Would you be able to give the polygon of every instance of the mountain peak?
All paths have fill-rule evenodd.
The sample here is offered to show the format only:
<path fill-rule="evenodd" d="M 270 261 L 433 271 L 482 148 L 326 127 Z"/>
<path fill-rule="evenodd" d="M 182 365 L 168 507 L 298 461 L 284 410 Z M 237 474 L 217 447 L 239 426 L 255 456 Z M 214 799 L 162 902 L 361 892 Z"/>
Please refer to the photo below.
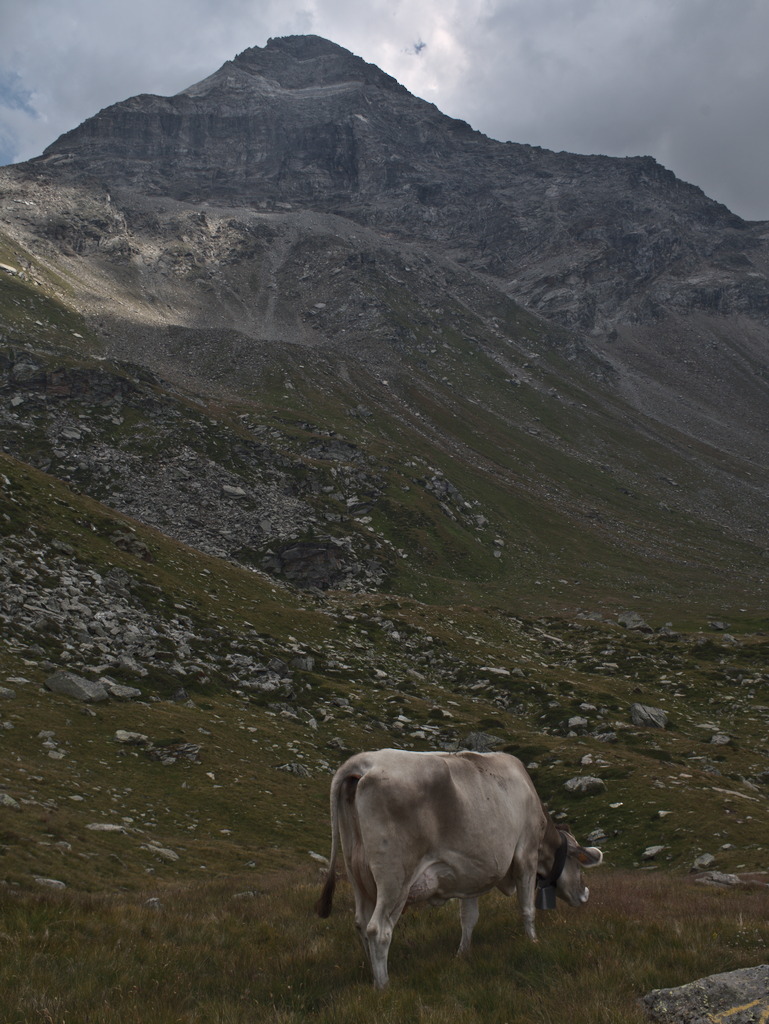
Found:
<path fill-rule="evenodd" d="M 350 57 L 354 56 L 351 52 L 340 45 L 320 36 L 310 34 L 308 35 L 292 35 L 269 38 L 264 49 L 277 51 L 288 54 L 299 60 L 331 55 L 345 55 Z M 240 54 L 237 59 L 260 48 L 255 47 Z"/>
<path fill-rule="evenodd" d="M 570 328 L 610 333 L 618 322 L 654 321 L 674 293 L 681 308 L 737 309 L 763 316 L 769 302 L 769 284 L 744 249 L 744 223 L 649 158 L 616 158 L 557 153 L 490 139 L 411 93 L 376 66 L 322 37 L 291 35 L 243 51 L 210 76 L 173 97 L 139 96 L 108 108 L 49 146 L 42 159 L 50 173 L 69 179 L 96 178 L 111 192 L 122 187 L 197 204 L 333 213 L 410 240 L 421 240 L 503 281 L 518 300 Z M 716 285 L 709 280 L 714 253 L 720 266 Z"/>
<path fill-rule="evenodd" d="M 345 81 L 357 81 L 382 87 L 406 91 L 397 81 L 377 67 L 336 43 L 316 35 L 291 35 L 270 38 L 265 46 L 248 48 L 226 63 L 224 67 L 262 76 L 276 82 L 285 88 L 303 88 L 313 85 L 330 84 Z"/>

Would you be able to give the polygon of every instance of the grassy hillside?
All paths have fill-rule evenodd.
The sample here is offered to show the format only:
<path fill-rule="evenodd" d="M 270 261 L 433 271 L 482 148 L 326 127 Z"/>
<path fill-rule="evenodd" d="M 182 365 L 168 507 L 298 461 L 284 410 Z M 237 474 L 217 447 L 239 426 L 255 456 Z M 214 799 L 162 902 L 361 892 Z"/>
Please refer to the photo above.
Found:
<path fill-rule="evenodd" d="M 664 845 L 659 862 L 688 869 L 697 854 L 712 852 L 723 870 L 762 868 L 767 851 L 763 818 L 768 721 L 765 622 L 702 623 L 697 632 L 637 632 L 604 620 L 519 617 L 507 609 L 466 605 L 446 607 L 384 595 L 308 595 L 278 585 L 268 577 L 201 554 L 115 514 L 46 475 L 4 457 L 3 486 L 1 685 L 13 694 L 2 701 L 1 786 L 19 806 L 4 809 L 3 867 L 7 882 L 26 888 L 44 874 L 89 891 L 140 886 L 149 871 L 167 881 L 241 869 L 250 862 L 267 869 L 327 845 L 326 796 L 329 774 L 348 751 L 396 744 L 422 749 L 460 744 L 474 730 L 489 733 L 524 759 L 553 811 L 567 815 L 581 837 L 601 828 L 611 864 L 633 865 L 649 845 Z M 45 690 L 45 679 L 62 667 L 91 679 L 106 678 L 140 689 L 140 699 L 85 704 Z M 670 718 L 665 730 L 633 726 L 629 708 L 636 702 L 663 708 Z M 582 773 L 604 778 L 606 792 L 578 800 L 563 789 L 566 780 Z M 147 738 L 134 744 L 115 740 L 119 729 Z M 152 851 L 157 844 L 179 856 L 165 860 Z M 90 830 L 92 824 L 119 826 L 115 831 Z"/>

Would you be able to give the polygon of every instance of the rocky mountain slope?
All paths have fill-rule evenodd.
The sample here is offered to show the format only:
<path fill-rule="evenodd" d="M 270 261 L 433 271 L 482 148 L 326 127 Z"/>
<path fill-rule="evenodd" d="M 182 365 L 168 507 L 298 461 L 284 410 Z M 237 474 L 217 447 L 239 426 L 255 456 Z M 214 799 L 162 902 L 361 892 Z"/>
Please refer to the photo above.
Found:
<path fill-rule="evenodd" d="M 329 212 L 427 245 L 497 277 L 519 301 L 568 325 L 606 330 L 620 322 L 655 319 L 662 310 L 700 308 L 765 315 L 768 309 L 766 228 L 745 223 L 647 157 L 623 160 L 550 152 L 520 144 L 495 142 L 415 97 L 382 72 L 334 44 L 316 37 L 287 37 L 245 51 L 208 78 L 173 97 L 140 96 L 108 108 L 49 146 L 39 163 L 81 178 L 85 174 L 108 184 L 191 202 L 268 209 L 288 203 L 294 209 Z"/>
<path fill-rule="evenodd" d="M 171 879 L 203 857 L 231 871 L 259 830 L 263 864 L 324 840 L 327 773 L 347 749 L 396 743 L 430 748 L 492 742 L 514 747 L 535 765 L 542 794 L 631 864 L 659 845 L 662 862 L 687 866 L 719 837 L 723 867 L 762 866 L 766 757 L 765 659 L 768 450 L 766 225 L 746 224 L 649 160 L 575 156 L 490 140 L 416 98 L 381 72 L 324 39 L 291 36 L 246 52 L 176 98 L 139 96 L 101 112 L 27 164 L 0 169 L 0 587 L 3 794 L 18 823 L 0 841 L 15 881 L 27 885 L 35 857 L 53 877 L 63 855 L 73 885 L 116 870 L 127 885 L 162 860 Z M 201 840 L 202 814 L 186 792 L 166 798 L 167 769 L 223 787 Z M 171 815 L 151 843 L 140 820 L 167 800 Z M 275 793 L 302 804 L 295 822 L 274 815 Z M 82 679 L 108 695 L 80 716 Z M 89 784 L 88 806 L 73 798 L 106 767 L 114 785 Z M 599 778 L 589 794 L 563 788 L 573 778 Z M 77 676 L 68 693 L 50 692 L 62 670 Z M 249 823 L 242 838 L 225 840 L 239 814 Z M 119 850 L 126 835 L 137 849 L 129 864 Z M 155 851 L 191 851 L 182 864 Z M 132 792 L 154 793 L 143 813 Z"/>
<path fill-rule="evenodd" d="M 453 260 L 492 279 L 495 288 L 550 320 L 588 334 L 598 353 L 609 363 L 624 397 L 673 428 L 681 427 L 737 456 L 767 403 L 763 379 L 765 326 L 769 307 L 767 226 L 745 222 L 647 157 L 623 159 L 575 155 L 491 140 L 411 95 L 382 72 L 334 44 L 316 37 L 288 37 L 245 51 L 206 80 L 173 97 L 140 96 L 108 108 L 52 144 L 29 171 L 53 174 L 56 182 L 90 180 L 113 194 L 118 188 L 183 201 L 202 213 L 209 206 L 267 211 L 290 210 L 295 224 L 306 214 L 334 214 L 351 223 Z M 76 248 L 98 242 L 126 250 L 106 205 L 104 225 L 69 229 Z"/>
<path fill-rule="evenodd" d="M 185 546 L 108 509 L 48 475 L 0 455 L 0 892 L 30 887 L 164 891 L 166 887 L 226 872 L 254 872 L 254 878 L 327 849 L 327 792 L 330 771 L 352 750 L 390 745 L 414 749 L 509 749 L 523 757 L 553 812 L 606 849 L 613 865 L 695 867 L 728 872 L 765 868 L 767 775 L 766 638 L 714 620 L 683 631 L 630 614 L 610 622 L 597 617 L 527 619 L 505 607 L 439 606 L 386 595 L 311 595 Z"/>

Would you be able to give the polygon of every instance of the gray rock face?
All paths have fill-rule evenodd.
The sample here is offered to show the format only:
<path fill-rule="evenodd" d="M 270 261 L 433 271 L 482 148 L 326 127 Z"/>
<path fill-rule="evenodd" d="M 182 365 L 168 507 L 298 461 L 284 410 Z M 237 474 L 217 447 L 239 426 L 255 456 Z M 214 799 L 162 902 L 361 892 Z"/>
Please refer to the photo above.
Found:
<path fill-rule="evenodd" d="M 423 371 L 434 398 L 437 381 L 460 387 L 441 363 L 448 328 L 482 348 L 505 348 L 506 388 L 526 388 L 537 378 L 528 359 L 558 348 L 663 424 L 682 428 L 680 395 L 691 397 L 685 430 L 755 457 L 756 479 L 707 473 L 721 497 L 700 490 L 707 517 L 763 535 L 767 470 L 764 377 L 768 292 L 766 229 L 745 223 L 647 158 L 582 157 L 493 141 L 415 98 L 385 74 L 334 44 L 312 37 L 289 37 L 245 52 L 204 81 L 173 97 L 139 96 L 105 110 L 51 146 L 42 160 L 0 170 L 9 230 L 21 250 L 83 269 L 76 300 L 93 321 L 109 356 L 143 368 L 130 379 L 39 365 L 30 355 L 13 361 L 0 385 L 0 423 L 9 427 L 8 451 L 76 484 L 82 491 L 201 550 L 272 571 L 280 580 L 301 586 L 361 589 L 381 585 L 383 567 L 398 565 L 388 529 L 370 538 L 358 527 L 353 553 L 336 550 L 326 541 L 388 489 L 363 485 L 360 472 L 373 481 L 365 453 L 350 442 L 310 440 L 302 461 L 297 439 L 271 425 L 242 423 L 241 441 L 215 442 L 203 418 L 182 416 L 173 402 L 155 402 L 147 416 L 143 367 L 195 390 L 258 386 L 264 364 L 304 345 L 323 358 L 295 362 L 297 379 L 316 387 L 344 365 L 362 365 L 383 388 Z M 445 514 L 481 530 L 491 521 L 434 467 L 421 467 L 399 484 L 421 487 Z M 343 396 L 358 429 L 388 403 L 353 389 Z M 138 413 L 149 435 L 163 438 L 155 456 L 114 428 Z M 524 328 L 512 299 L 578 333 Z M 63 415 L 62 406 L 79 398 L 105 406 L 97 416 Z M 153 556 L 126 533 L 112 541 L 142 559 Z M 118 312 L 111 296 L 124 291 L 134 297 Z M 676 481 L 665 478 L 656 499 L 675 493 Z M 499 545 L 493 554 L 504 562 L 513 550 Z M 601 446 L 580 444 L 591 461 Z M 641 547 L 637 526 L 624 536 Z"/>
<path fill-rule="evenodd" d="M 668 717 L 666 712 L 661 709 L 652 707 L 638 703 L 631 704 L 630 712 L 631 720 L 635 726 L 665 729 L 668 723 Z"/>
<path fill-rule="evenodd" d="M 769 1011 L 769 964 L 745 969 L 710 976 L 677 988 L 655 990 L 645 996 L 643 1001 L 650 1018 L 662 1024 L 710 1024 L 727 1021 L 731 1024 L 752 1024 L 765 1020 Z"/>
<path fill-rule="evenodd" d="M 373 582 L 382 580 L 383 568 L 376 560 L 369 560 L 364 568 L 355 557 L 351 544 L 344 539 L 329 537 L 315 542 L 290 543 L 278 551 L 273 550 L 262 559 L 261 565 L 264 570 L 298 586 L 321 589 L 340 588 L 358 575 L 365 575 Z"/>
<path fill-rule="evenodd" d="M 72 672 L 61 670 L 46 679 L 45 684 L 46 688 L 52 692 L 69 696 L 88 703 L 100 702 L 108 699 L 108 694 L 106 689 L 101 683 L 87 679 Z"/>
<path fill-rule="evenodd" d="M 769 285 L 739 261 L 722 258 L 721 274 L 697 274 L 704 252 L 761 244 L 742 221 L 648 157 L 616 158 L 574 155 L 492 140 L 414 96 L 383 72 L 326 39 L 294 35 L 246 50 L 203 81 L 172 97 L 141 95 L 109 107 L 57 140 L 44 154 L 46 170 L 69 176 L 88 173 L 114 188 L 124 186 L 185 201 L 331 211 L 412 239 L 463 249 L 475 266 L 507 281 L 518 298 L 544 314 L 584 329 L 615 319 L 621 308 L 625 319 L 653 319 L 660 303 L 761 313 L 769 302 Z"/>
<path fill-rule="evenodd" d="M 38 450 L 36 462 L 43 469 L 68 476 L 76 468 L 80 486 L 95 497 L 206 552 L 263 569 L 300 587 L 358 589 L 381 584 L 386 574 L 381 559 L 370 557 L 370 541 L 356 536 L 338 538 L 321 532 L 319 527 L 339 518 L 339 504 L 344 499 L 346 515 L 359 514 L 358 502 L 364 509 L 382 493 L 383 480 L 367 466 L 357 445 L 337 439 L 307 449 L 314 465 L 308 470 L 300 455 L 288 458 L 278 430 L 263 438 L 259 426 L 248 440 L 218 424 L 202 423 L 172 402 L 159 405 L 148 381 L 131 382 L 103 369 L 45 369 L 30 355 L 0 353 L 0 424 L 6 395 L 22 399 L 27 414 L 18 438 L 26 434 L 33 417 L 46 440 L 46 450 Z M 163 446 L 155 458 L 135 449 L 132 441 L 116 442 L 115 429 L 125 418 L 138 416 L 158 436 L 182 430 L 186 436 Z M 153 553 L 129 526 L 112 531 L 108 539 L 117 548 L 145 561 L 153 561 Z M 205 449 L 214 434 L 228 453 L 221 465 L 208 457 Z M 110 610 L 105 608 L 91 628 L 111 632 Z M 92 413 L 87 427 L 78 417 L 84 403 Z M 314 460 L 335 461 L 334 474 Z M 315 537 L 311 543 L 297 538 L 311 529 Z M 81 424 L 77 432 L 70 429 L 72 421 Z M 239 473 L 233 472 L 230 463 L 237 462 Z"/>

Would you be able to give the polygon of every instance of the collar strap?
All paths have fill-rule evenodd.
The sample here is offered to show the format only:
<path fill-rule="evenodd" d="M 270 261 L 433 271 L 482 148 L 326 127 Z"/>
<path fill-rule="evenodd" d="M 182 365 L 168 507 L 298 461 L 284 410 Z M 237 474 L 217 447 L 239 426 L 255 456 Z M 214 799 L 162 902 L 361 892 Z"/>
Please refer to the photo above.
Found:
<path fill-rule="evenodd" d="M 555 855 L 551 871 L 548 876 L 537 876 L 537 884 L 538 888 L 544 888 L 555 886 L 563 871 L 565 866 L 568 854 L 568 840 L 565 832 L 561 832 L 561 843 Z"/>

